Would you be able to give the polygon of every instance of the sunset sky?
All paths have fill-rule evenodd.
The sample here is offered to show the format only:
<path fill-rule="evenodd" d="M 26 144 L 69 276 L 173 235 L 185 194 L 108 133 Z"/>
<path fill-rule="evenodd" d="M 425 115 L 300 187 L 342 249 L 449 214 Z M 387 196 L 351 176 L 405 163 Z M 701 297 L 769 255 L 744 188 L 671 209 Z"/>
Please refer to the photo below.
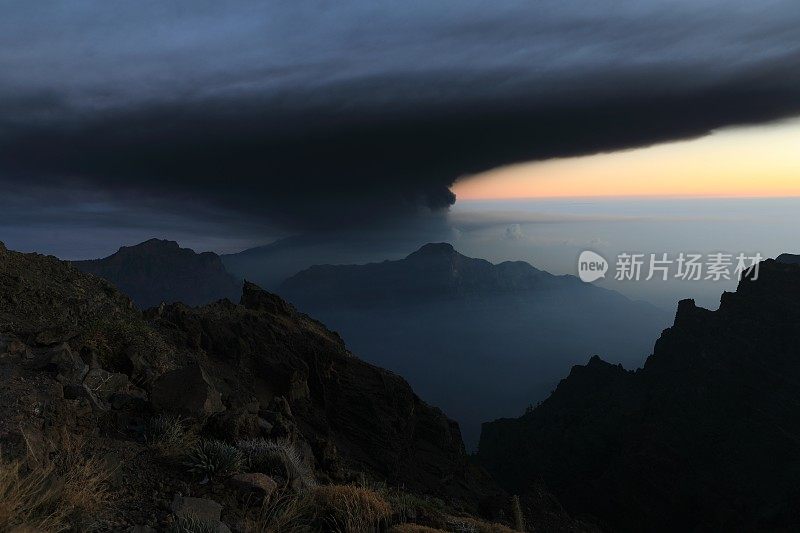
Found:
<path fill-rule="evenodd" d="M 0 26 L 0 182 L 4 195 L 0 239 L 19 248 L 88 257 L 149 237 L 175 237 L 201 249 L 228 250 L 302 234 L 332 240 L 335 233 L 373 232 L 387 243 L 395 231 L 421 239 L 442 238 L 459 206 L 472 200 L 584 197 L 724 197 L 800 195 L 800 5 L 799 0 L 536 0 L 407 0 L 341 0 L 337 2 L 259 2 L 255 0 L 145 2 L 88 0 L 81 2 L 11 0 L 4 3 Z"/>
<path fill-rule="evenodd" d="M 722 129 L 700 138 L 611 153 L 507 166 L 458 181 L 453 189 L 459 200 L 482 199 L 631 196 L 758 197 L 800 196 L 800 118 L 762 126 Z"/>

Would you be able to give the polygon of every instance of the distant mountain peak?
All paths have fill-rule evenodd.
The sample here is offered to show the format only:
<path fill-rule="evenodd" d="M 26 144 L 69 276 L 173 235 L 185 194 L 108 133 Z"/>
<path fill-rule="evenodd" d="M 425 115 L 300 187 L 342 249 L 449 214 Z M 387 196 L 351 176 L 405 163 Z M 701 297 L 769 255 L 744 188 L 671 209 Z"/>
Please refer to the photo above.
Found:
<path fill-rule="evenodd" d="M 121 246 L 111 257 L 122 255 L 127 255 L 154 254 L 166 256 L 173 256 L 177 254 L 195 255 L 194 251 L 188 248 L 184 248 L 180 247 L 179 243 L 175 241 L 155 238 L 152 238 L 140 243 L 128 246 Z"/>
<path fill-rule="evenodd" d="M 450 243 L 440 242 L 442 243 L 429 243 L 424 245 L 414 252 L 408 255 L 406 259 L 437 257 L 451 257 L 460 255 Z"/>
<path fill-rule="evenodd" d="M 120 247 L 118 251 L 106 258 L 72 262 L 78 269 L 105 278 L 131 297 L 137 305 L 143 308 L 154 306 L 162 302 L 173 302 L 180 301 L 190 305 L 198 305 L 224 298 L 237 299 L 242 284 L 226 271 L 219 256 L 211 252 L 197 253 L 188 248 L 182 248 L 174 241 L 154 238 L 135 245 Z"/>
<path fill-rule="evenodd" d="M 482 293 L 505 292 L 552 287 L 556 285 L 570 284 L 570 280 L 561 279 L 536 269 L 524 262 L 495 265 L 484 259 L 472 258 L 459 253 L 450 243 L 441 242 L 425 244 L 404 259 L 359 265 L 333 265 L 315 266 L 297 273 L 282 284 L 281 289 L 295 298 L 305 301 L 304 293 L 318 302 L 324 299 L 335 305 L 358 294 L 360 299 L 375 301 L 391 301 Z"/>
<path fill-rule="evenodd" d="M 152 238 L 139 243 L 134 245 L 128 246 L 123 246 L 119 249 L 151 248 L 159 248 L 178 249 L 180 248 L 179 244 L 175 241 L 164 239 Z"/>

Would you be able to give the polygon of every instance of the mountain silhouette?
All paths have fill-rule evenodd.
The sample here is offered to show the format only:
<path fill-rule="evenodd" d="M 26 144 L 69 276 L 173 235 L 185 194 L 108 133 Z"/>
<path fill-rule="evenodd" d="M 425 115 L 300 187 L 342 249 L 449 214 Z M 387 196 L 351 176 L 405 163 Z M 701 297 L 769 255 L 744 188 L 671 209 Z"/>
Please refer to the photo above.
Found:
<path fill-rule="evenodd" d="M 174 241 L 151 239 L 134 246 L 122 247 L 111 256 L 101 259 L 71 262 L 75 267 L 85 272 L 99 276 L 109 281 L 132 298 L 135 304 L 143 309 L 165 303 L 182 302 L 188 305 L 200 305 L 224 298 L 236 301 L 241 291 L 242 283 L 227 272 L 219 256 L 211 252 L 195 253 L 192 249 L 182 248 Z"/>
<path fill-rule="evenodd" d="M 784 260 L 762 262 L 757 280 L 752 272 L 740 282 L 736 293 L 724 293 L 717 312 L 698 308 L 691 299 L 679 303 L 673 326 L 662 333 L 643 369 L 632 372 L 593 357 L 585 366 L 575 366 L 547 400 L 518 419 L 501 419 L 484 425 L 477 457 L 509 491 L 523 491 L 534 480 L 543 479 L 571 512 L 592 516 L 612 531 L 790 531 L 800 524 L 800 400 L 797 389 L 800 384 L 800 265 Z"/>

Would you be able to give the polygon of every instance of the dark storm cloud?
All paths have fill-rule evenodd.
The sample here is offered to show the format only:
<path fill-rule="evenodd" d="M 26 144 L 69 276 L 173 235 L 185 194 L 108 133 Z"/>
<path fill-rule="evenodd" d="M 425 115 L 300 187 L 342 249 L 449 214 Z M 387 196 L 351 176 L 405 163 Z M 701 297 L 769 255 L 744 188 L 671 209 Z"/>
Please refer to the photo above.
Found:
<path fill-rule="evenodd" d="M 700 135 L 723 126 L 764 122 L 800 113 L 800 6 L 793 0 L 752 3 L 706 0 L 586 2 L 549 0 L 540 2 L 338 2 L 130 3 L 87 2 L 76 8 L 5 3 L 0 30 L 0 64 L 7 75 L 0 84 L 0 180 L 58 191 L 77 188 L 102 191 L 109 201 L 127 205 L 150 201 L 192 217 L 213 208 L 289 229 L 334 227 L 448 206 L 455 200 L 448 187 L 459 177 L 509 163 L 616 150 Z"/>

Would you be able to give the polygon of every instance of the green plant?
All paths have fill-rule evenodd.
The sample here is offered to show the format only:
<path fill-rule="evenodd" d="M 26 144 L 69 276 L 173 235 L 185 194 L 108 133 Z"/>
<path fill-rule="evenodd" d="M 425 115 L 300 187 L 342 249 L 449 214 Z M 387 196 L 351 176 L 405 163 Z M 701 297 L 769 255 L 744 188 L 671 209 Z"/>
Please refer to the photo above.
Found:
<path fill-rule="evenodd" d="M 235 447 L 219 440 L 202 439 L 185 455 L 184 464 L 193 472 L 204 475 L 210 479 L 233 475 L 241 470 L 243 463 L 242 453 Z"/>
<path fill-rule="evenodd" d="M 240 441 L 237 445 L 244 457 L 249 469 L 269 474 L 284 476 L 290 483 L 294 482 L 298 484 L 300 489 L 305 490 L 317 486 L 312 470 L 303 460 L 296 446 L 289 439 L 282 439 L 274 441 L 270 441 L 263 439 L 249 439 L 251 440 Z"/>

